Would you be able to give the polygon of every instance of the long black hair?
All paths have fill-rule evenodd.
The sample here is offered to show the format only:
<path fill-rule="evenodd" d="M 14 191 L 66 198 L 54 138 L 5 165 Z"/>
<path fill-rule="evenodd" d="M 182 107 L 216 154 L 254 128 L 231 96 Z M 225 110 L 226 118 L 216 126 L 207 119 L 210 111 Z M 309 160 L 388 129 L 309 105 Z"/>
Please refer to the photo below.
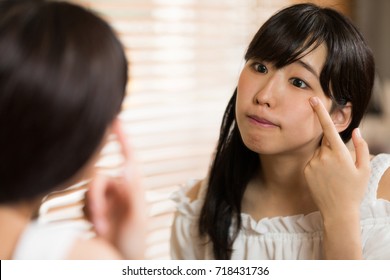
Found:
<path fill-rule="evenodd" d="M 245 55 L 245 61 L 255 58 L 272 63 L 276 68 L 281 68 L 301 58 L 305 53 L 325 43 L 327 49 L 327 57 L 320 75 L 320 83 L 325 94 L 333 100 L 334 105 L 344 106 L 349 101 L 352 105 L 352 116 L 350 125 L 339 134 L 344 142 L 350 141 L 353 128 L 358 127 L 370 100 L 374 80 L 375 68 L 372 53 L 359 32 L 349 19 L 332 9 L 328 8 L 322 8 L 313 4 L 297 4 L 281 10 L 264 23 L 252 40 Z M 235 118 L 236 89 L 226 108 L 221 126 L 219 139 L 211 167 L 205 201 L 199 218 L 199 234 L 212 244 L 215 259 L 231 259 L 232 245 L 241 227 L 241 202 L 248 183 L 260 166 L 258 154 L 248 149 L 243 142 Z"/>
<path fill-rule="evenodd" d="M 22 0 L 20 1 L 1 1 L 0 6 L 0 193 L 0 202 L 10 202 L 37 197 L 63 184 L 75 175 L 97 151 L 108 128 L 119 111 L 124 97 L 127 80 L 127 62 L 124 50 L 111 27 L 101 18 L 91 11 L 74 4 L 56 1 Z"/>

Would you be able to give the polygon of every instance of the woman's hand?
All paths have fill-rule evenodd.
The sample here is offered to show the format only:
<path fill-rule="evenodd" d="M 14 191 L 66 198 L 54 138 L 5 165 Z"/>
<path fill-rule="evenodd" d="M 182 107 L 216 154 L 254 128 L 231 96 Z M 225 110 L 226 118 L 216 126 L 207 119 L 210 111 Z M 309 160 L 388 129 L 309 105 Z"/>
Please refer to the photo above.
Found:
<path fill-rule="evenodd" d="M 315 201 L 319 209 L 324 216 L 338 214 L 350 210 L 359 210 L 360 204 L 365 194 L 370 172 L 370 157 L 367 144 L 360 135 L 359 129 L 354 129 L 352 138 L 355 149 L 356 161 L 353 157 L 339 135 L 328 112 L 318 98 L 311 98 L 315 101 L 312 104 L 314 111 L 317 115 L 324 133 L 323 139 L 321 144 L 306 167 L 305 171 L 305 175 Z"/>
<path fill-rule="evenodd" d="M 102 238 L 114 245 L 124 258 L 129 259 L 141 259 L 144 257 L 146 226 L 146 205 L 143 191 L 139 182 L 139 177 L 136 171 L 135 164 L 131 156 L 131 150 L 127 142 L 122 128 L 118 120 L 113 124 L 113 133 L 116 134 L 118 142 L 120 143 L 125 162 L 122 176 L 118 178 L 108 178 L 103 176 L 99 176 L 93 180 L 86 195 L 86 212 L 88 217 L 94 226 L 97 236 Z"/>
<path fill-rule="evenodd" d="M 370 171 L 370 157 L 367 144 L 361 136 L 358 128 L 353 131 L 352 140 L 355 148 L 356 160 L 341 139 L 329 114 L 317 97 L 309 99 L 312 107 L 318 118 L 323 130 L 324 134 L 321 144 L 305 168 L 305 176 L 313 198 L 322 215 L 324 222 L 324 249 L 325 257 L 330 258 L 361 258 L 360 223 L 360 205 L 363 199 L 368 183 Z"/>

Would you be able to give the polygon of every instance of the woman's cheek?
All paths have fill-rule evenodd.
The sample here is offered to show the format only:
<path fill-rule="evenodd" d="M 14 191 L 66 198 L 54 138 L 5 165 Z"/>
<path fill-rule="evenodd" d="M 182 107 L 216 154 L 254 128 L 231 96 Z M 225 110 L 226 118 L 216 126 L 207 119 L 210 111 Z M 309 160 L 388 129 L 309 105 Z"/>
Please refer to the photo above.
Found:
<path fill-rule="evenodd" d="M 290 117 L 290 121 L 301 127 L 302 133 L 307 130 L 315 133 L 316 134 L 321 133 L 322 129 L 317 116 L 316 115 L 309 102 L 307 100 L 307 105 L 305 104 L 306 102 L 302 102 L 298 104 L 296 104 L 295 110 L 292 110 L 289 115 Z"/>
<path fill-rule="evenodd" d="M 292 109 L 291 111 L 290 109 L 289 116 L 296 121 L 298 121 L 303 122 L 311 120 L 315 117 L 315 113 L 312 108 L 309 102 L 306 103 L 308 104 L 304 104 L 307 102 L 300 101 L 302 102 L 296 102 L 295 106 L 291 107 Z"/>

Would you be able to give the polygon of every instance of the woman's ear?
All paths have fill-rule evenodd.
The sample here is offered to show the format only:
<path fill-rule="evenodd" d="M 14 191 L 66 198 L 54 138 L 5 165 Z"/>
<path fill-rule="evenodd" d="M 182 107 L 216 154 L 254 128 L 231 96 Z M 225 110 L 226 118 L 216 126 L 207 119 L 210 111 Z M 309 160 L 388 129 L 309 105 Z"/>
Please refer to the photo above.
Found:
<path fill-rule="evenodd" d="M 332 110 L 331 114 L 330 114 L 334 124 L 338 132 L 341 132 L 345 130 L 349 125 L 351 121 L 352 115 L 352 104 L 348 101 L 347 104 L 343 106 L 337 106 Z"/>

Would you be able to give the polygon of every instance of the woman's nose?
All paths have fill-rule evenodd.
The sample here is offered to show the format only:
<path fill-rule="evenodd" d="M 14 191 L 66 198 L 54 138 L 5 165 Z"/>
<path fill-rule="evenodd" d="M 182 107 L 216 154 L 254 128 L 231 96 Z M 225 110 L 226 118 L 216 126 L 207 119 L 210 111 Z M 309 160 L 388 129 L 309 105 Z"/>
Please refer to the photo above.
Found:
<path fill-rule="evenodd" d="M 278 81 L 278 79 L 277 75 L 268 75 L 268 77 L 263 79 L 265 80 L 260 83 L 258 90 L 255 95 L 254 98 L 254 103 L 259 105 L 263 105 L 268 107 L 272 107 L 275 105 L 276 99 L 275 99 L 277 94 L 280 89 L 280 81 Z"/>

